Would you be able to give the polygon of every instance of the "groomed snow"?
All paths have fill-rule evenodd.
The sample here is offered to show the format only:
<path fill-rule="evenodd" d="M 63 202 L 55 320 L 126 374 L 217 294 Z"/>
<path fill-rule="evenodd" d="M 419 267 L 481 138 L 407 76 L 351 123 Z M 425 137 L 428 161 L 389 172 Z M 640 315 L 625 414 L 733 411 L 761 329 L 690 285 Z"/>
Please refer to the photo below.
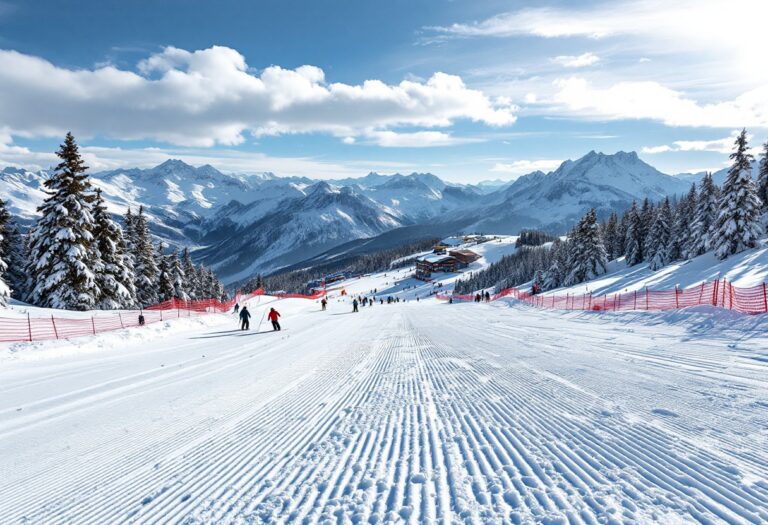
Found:
<path fill-rule="evenodd" d="M 367 307 L 352 315 L 350 304 L 334 295 L 325 313 L 311 300 L 252 300 L 252 332 L 238 332 L 234 315 L 217 315 L 72 341 L 13 345 L 0 355 L 0 523 L 373 523 L 377 522 L 568 523 L 763 523 L 768 521 L 768 345 L 765 338 L 768 316 L 750 317 L 705 308 L 664 314 L 633 313 L 605 314 L 540 310 L 505 301 L 489 304 L 446 304 L 433 299 Z M 255 331 L 269 305 L 281 310 L 284 332 Z M 346 286 L 368 290 L 387 275 L 360 279 Z"/>

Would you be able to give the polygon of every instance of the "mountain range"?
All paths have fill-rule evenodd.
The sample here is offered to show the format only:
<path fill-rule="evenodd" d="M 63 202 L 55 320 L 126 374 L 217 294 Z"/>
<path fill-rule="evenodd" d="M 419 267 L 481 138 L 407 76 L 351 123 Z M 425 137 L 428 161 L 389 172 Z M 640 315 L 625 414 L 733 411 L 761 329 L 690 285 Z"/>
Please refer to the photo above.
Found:
<path fill-rule="evenodd" d="M 357 240 L 383 237 L 382 243 L 390 245 L 400 236 L 405 240 L 462 231 L 515 233 L 524 227 L 542 228 L 557 232 L 566 229 L 589 208 L 596 207 L 600 215 L 628 207 L 633 200 L 683 194 L 703 174 L 665 175 L 640 159 L 634 151 L 605 154 L 592 151 L 577 160 L 567 160 L 551 173 L 536 171 L 511 182 L 491 181 L 475 185 L 449 183 L 430 173 L 384 175 L 376 173 L 357 178 L 323 181 L 302 177 L 279 177 L 271 173 L 248 175 L 223 173 L 209 165 L 197 167 L 172 159 L 150 169 L 121 169 L 91 174 L 92 184 L 102 189 L 110 211 L 116 215 L 143 205 L 151 220 L 153 234 L 172 244 L 192 247 L 194 259 L 214 268 L 224 282 L 235 283 L 259 272 L 268 273 L 279 268 L 301 266 L 301 262 L 326 253 L 336 256 L 361 244 Z M 0 195 L 22 222 L 31 223 L 45 195 L 42 184 L 50 173 L 10 167 L 0 170 Z"/>

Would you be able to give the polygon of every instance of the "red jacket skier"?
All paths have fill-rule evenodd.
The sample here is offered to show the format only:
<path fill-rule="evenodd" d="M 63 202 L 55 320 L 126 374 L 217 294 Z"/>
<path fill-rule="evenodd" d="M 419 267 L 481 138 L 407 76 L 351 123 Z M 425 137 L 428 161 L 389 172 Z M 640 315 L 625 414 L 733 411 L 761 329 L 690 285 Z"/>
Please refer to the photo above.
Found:
<path fill-rule="evenodd" d="M 269 314 L 268 313 L 268 318 L 271 322 L 273 327 L 273 331 L 277 331 L 281 330 L 281 327 L 279 321 L 278 323 L 278 319 L 280 316 L 279 312 L 278 312 L 273 308 L 271 308 Z"/>

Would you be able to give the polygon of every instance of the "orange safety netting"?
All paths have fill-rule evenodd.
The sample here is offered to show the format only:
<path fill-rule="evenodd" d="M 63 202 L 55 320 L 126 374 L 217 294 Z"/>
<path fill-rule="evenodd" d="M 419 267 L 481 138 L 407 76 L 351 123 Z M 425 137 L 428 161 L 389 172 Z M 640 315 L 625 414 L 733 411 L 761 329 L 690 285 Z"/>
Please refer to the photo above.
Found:
<path fill-rule="evenodd" d="M 237 293 L 235 297 L 226 302 L 210 299 L 187 301 L 173 299 L 150 306 L 142 310 L 136 310 L 112 312 L 106 311 L 87 318 L 43 317 L 11 318 L 0 318 L 0 342 L 37 341 L 55 339 L 64 339 L 81 336 L 93 335 L 114 330 L 139 326 L 139 315 L 143 315 L 145 324 L 149 324 L 179 318 L 185 318 L 214 313 L 222 313 L 230 311 L 236 303 L 242 302 L 266 293 L 260 288 L 248 294 Z M 297 298 L 316 299 L 326 294 L 323 289 L 310 295 L 292 294 L 278 294 L 278 298 Z"/>
<path fill-rule="evenodd" d="M 661 311 L 701 305 L 709 305 L 748 314 L 768 313 L 768 287 L 766 283 L 751 287 L 736 287 L 724 279 L 700 284 L 692 288 L 664 290 L 651 290 L 647 288 L 630 292 L 596 295 L 590 293 L 558 295 L 533 295 L 529 292 L 514 288 L 507 288 L 493 295 L 492 300 L 510 297 L 537 307 L 570 310 L 618 311 L 627 310 L 644 310 Z M 438 294 L 437 298 L 445 300 L 451 298 L 455 301 L 472 301 L 476 298 L 474 294 L 459 295 Z"/>

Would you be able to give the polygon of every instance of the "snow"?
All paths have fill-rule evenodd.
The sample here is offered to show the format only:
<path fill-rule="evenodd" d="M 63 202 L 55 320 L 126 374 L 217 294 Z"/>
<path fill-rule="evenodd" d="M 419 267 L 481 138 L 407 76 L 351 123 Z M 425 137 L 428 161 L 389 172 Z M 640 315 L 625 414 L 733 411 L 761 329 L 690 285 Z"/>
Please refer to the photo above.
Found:
<path fill-rule="evenodd" d="M 673 289 L 677 286 L 684 288 L 694 287 L 704 282 L 725 279 L 736 287 L 750 288 L 768 281 L 768 246 L 765 241 L 761 247 L 736 254 L 723 261 L 718 259 L 710 252 L 690 260 L 671 263 L 657 271 L 650 270 L 648 263 L 642 263 L 635 266 L 627 267 L 623 258 L 609 263 L 607 273 L 596 279 L 577 285 L 546 291 L 546 295 L 582 294 L 590 291 L 594 294 L 612 293 L 641 290 L 647 287 L 652 290 L 664 290 Z"/>
<path fill-rule="evenodd" d="M 0 523 L 239 523 L 302 522 L 367 523 L 385 522 L 558 523 L 756 523 L 768 521 L 768 381 L 768 316 L 751 317 L 705 308 L 663 314 L 566 312 L 532 309 L 513 302 L 450 305 L 433 299 L 361 308 L 357 315 L 335 289 L 325 313 L 315 301 L 262 298 L 251 300 L 252 332 L 240 332 L 232 314 L 186 319 L 72 341 L 7 345 L 0 359 Z M 274 333 L 254 330 L 272 305 L 282 313 L 283 332 Z M 396 272 L 346 281 L 347 291 L 367 290 Z M 472 248 L 492 259 L 513 246 L 509 239 Z"/>

